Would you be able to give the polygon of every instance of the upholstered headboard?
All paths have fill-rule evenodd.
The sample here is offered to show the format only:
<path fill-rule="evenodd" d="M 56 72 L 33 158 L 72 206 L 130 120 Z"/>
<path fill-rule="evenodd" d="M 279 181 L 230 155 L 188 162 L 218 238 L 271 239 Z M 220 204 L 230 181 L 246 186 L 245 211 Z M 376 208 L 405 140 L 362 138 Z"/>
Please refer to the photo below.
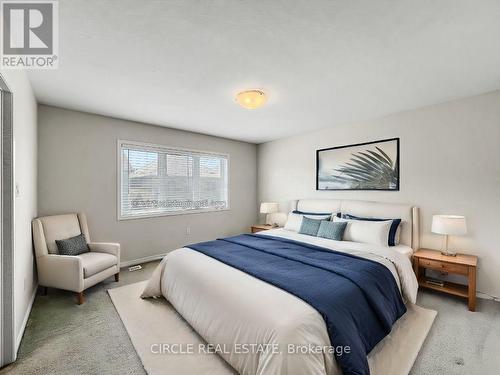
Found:
<path fill-rule="evenodd" d="M 302 200 L 295 200 L 291 202 L 291 210 L 297 210 L 306 212 L 329 213 L 341 212 L 343 214 L 349 214 L 362 217 L 385 218 L 400 218 L 402 222 L 400 238 L 400 243 L 409 246 L 415 250 L 419 248 L 419 212 L 418 207 L 406 204 L 400 204 L 380 202 L 348 200 L 331 200 L 306 199 Z"/>

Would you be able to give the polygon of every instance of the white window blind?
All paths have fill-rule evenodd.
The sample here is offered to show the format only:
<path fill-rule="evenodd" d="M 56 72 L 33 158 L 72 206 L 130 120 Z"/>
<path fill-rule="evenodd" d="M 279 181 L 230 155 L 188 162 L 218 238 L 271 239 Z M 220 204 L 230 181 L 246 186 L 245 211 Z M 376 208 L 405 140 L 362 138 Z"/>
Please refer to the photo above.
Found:
<path fill-rule="evenodd" d="M 206 212 L 229 209 L 228 194 L 228 155 L 171 148 L 155 145 L 146 145 L 138 143 L 119 141 L 119 148 L 120 158 L 119 215 L 120 219 L 188 213 L 193 212 Z"/>

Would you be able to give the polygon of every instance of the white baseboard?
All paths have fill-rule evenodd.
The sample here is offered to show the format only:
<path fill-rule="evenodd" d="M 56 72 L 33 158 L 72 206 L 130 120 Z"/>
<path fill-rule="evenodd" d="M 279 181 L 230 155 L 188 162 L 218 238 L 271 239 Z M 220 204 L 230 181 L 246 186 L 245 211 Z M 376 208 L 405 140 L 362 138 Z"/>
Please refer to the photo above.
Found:
<path fill-rule="evenodd" d="M 153 261 L 162 259 L 167 253 L 162 253 L 164 254 L 159 254 L 150 256 L 128 261 L 120 262 L 120 268 L 136 265 Z"/>
<path fill-rule="evenodd" d="M 32 308 L 38 289 L 38 283 L 37 283 L 34 288 L 30 301 L 23 320 L 20 331 L 19 332 L 16 339 L 16 359 L 17 357 L 17 353 L 19 349 L 20 344 L 25 331 L 26 327 Z"/>
<path fill-rule="evenodd" d="M 499 302 L 500 302 L 500 298 L 484 293 L 478 291 L 476 294 L 477 298 L 485 299 L 489 300 L 493 300 Z"/>

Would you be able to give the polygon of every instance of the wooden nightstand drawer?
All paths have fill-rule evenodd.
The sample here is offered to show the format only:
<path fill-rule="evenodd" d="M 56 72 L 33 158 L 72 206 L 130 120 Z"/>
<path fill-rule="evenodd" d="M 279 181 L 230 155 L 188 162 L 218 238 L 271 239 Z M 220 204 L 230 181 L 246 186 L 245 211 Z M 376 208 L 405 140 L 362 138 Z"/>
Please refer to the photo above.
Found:
<path fill-rule="evenodd" d="M 464 265 L 448 263 L 440 261 L 432 260 L 423 258 L 419 258 L 419 265 L 422 267 L 440 271 L 458 274 L 467 275 L 468 273 L 468 266 Z"/>

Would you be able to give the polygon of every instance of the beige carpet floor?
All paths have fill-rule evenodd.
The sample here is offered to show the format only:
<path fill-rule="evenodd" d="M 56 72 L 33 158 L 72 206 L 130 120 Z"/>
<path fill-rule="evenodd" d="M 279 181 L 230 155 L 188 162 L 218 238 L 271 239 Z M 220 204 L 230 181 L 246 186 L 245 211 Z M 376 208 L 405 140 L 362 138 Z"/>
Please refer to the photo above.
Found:
<path fill-rule="evenodd" d="M 147 373 L 151 375 L 169 374 L 184 375 L 196 374 L 219 375 L 234 374 L 233 370 L 216 354 L 207 354 L 194 350 L 194 354 L 173 354 L 171 352 L 161 353 L 161 344 L 181 344 L 183 348 L 187 348 L 187 344 L 191 344 L 196 348 L 204 344 L 203 338 L 199 337 L 166 300 L 162 299 L 139 299 L 146 281 L 113 289 L 108 291 Z M 412 305 L 410 305 L 406 314 L 394 325 L 392 332 L 369 354 L 369 362 L 372 375 L 399 375 L 408 374 L 429 331 L 436 315 L 435 311 Z"/>

